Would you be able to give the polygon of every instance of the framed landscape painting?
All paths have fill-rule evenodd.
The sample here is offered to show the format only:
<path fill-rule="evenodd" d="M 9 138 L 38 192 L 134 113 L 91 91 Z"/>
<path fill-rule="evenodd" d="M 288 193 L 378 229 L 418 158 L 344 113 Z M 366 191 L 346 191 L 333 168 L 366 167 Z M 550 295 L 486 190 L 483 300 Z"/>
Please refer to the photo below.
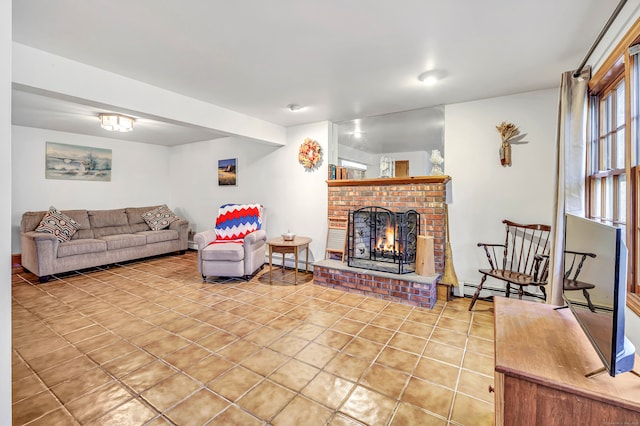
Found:
<path fill-rule="evenodd" d="M 46 179 L 78 180 L 99 181 L 111 181 L 112 155 L 112 150 L 99 148 L 73 145 L 51 142 L 46 142 L 46 154 L 45 175 Z"/>
<path fill-rule="evenodd" d="M 237 181 L 237 159 L 226 159 L 218 161 L 218 184 L 221 186 L 235 186 Z"/>

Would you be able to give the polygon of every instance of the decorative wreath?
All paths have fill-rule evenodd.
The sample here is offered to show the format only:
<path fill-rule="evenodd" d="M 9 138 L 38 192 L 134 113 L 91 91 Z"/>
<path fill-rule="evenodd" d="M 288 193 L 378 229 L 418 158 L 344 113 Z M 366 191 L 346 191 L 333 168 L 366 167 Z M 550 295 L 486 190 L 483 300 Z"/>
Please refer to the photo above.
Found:
<path fill-rule="evenodd" d="M 320 145 L 316 141 L 309 138 L 305 138 L 304 142 L 300 146 L 298 157 L 299 163 L 303 165 L 307 170 L 312 170 L 316 168 L 321 160 L 322 156 L 322 151 Z"/>

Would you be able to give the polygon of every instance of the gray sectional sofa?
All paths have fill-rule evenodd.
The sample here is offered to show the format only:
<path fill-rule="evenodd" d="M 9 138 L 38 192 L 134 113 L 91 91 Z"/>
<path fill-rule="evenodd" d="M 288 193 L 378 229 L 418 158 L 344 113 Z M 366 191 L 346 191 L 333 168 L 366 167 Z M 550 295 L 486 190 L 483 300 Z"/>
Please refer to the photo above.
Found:
<path fill-rule="evenodd" d="M 62 242 L 53 234 L 35 231 L 47 212 L 43 211 L 23 213 L 20 229 L 21 237 L 21 258 L 22 266 L 39 277 L 41 282 L 46 282 L 50 275 L 174 252 L 183 252 L 187 250 L 188 221 L 180 219 L 173 222 L 165 229 L 153 231 L 141 215 L 160 206 L 151 206 L 108 210 L 69 210 L 60 212 L 79 223 L 79 228 L 68 241 Z"/>

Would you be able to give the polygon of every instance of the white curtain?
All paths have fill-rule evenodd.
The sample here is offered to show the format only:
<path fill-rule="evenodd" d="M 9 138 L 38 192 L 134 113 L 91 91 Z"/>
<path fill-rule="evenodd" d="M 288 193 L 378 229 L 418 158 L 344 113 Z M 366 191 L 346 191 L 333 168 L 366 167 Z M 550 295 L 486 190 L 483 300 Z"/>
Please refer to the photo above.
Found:
<path fill-rule="evenodd" d="M 556 165 L 556 194 L 554 206 L 555 214 L 552 230 L 552 240 L 549 275 L 548 303 L 559 305 L 563 304 L 562 295 L 563 272 L 564 214 L 568 212 L 584 216 L 585 202 L 586 159 L 587 145 L 587 117 L 588 83 L 591 71 L 590 67 L 586 67 L 577 78 L 573 76 L 574 71 L 565 72 L 562 76 L 559 102 L 557 144 Z"/>

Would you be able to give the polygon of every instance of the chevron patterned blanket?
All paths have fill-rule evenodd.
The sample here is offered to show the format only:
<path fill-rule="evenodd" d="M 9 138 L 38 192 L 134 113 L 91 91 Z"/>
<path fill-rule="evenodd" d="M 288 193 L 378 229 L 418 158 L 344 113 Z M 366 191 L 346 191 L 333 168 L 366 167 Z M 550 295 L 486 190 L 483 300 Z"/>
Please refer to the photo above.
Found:
<path fill-rule="evenodd" d="M 225 204 L 220 207 L 216 222 L 215 230 L 217 237 L 215 243 L 227 243 L 229 242 L 242 243 L 245 236 L 252 232 L 261 229 L 262 224 L 262 220 L 261 216 L 262 208 L 261 204 Z"/>

